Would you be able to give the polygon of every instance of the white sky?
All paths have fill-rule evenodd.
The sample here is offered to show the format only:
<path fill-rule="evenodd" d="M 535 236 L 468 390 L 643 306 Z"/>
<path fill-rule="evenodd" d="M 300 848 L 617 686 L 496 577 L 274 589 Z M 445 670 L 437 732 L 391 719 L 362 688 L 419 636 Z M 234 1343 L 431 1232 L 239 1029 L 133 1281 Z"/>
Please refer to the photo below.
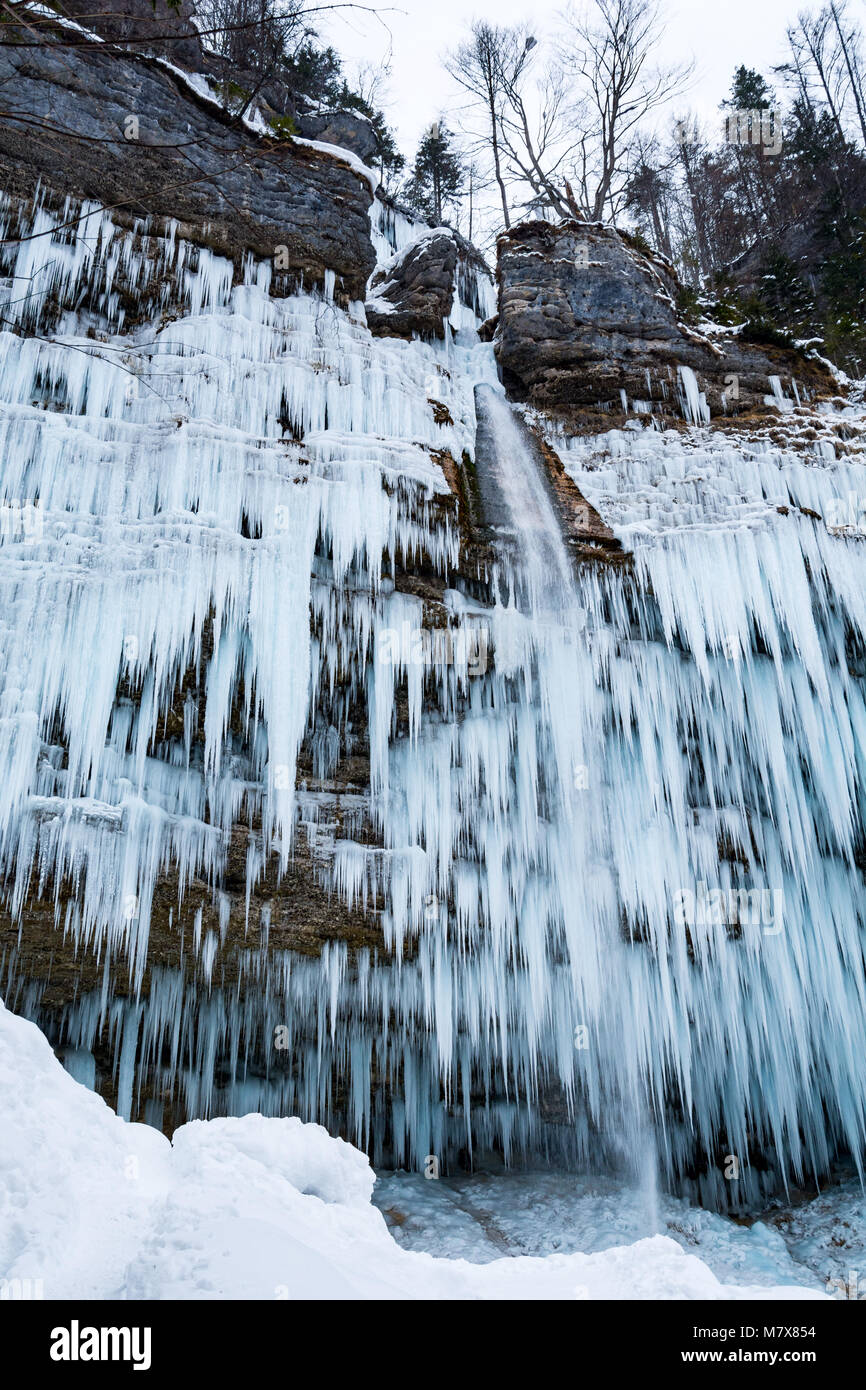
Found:
<path fill-rule="evenodd" d="M 461 98 L 441 66 L 441 54 L 461 41 L 468 21 L 477 15 L 499 24 L 514 23 L 531 16 L 539 40 L 554 27 L 564 0 L 540 0 L 533 5 L 511 0 L 433 0 L 394 0 L 393 8 L 380 7 L 390 33 L 372 18 L 347 12 L 328 21 L 327 34 L 352 70 L 359 62 L 379 62 L 390 57 L 391 76 L 386 89 L 385 110 L 405 154 L 412 155 L 419 138 L 435 118 L 460 106 Z M 818 0 L 662 0 L 667 29 L 659 55 L 670 62 L 694 57 L 698 66 L 685 104 L 711 122 L 719 120 L 718 105 L 728 89 L 735 66 L 741 63 L 758 70 L 771 81 L 771 67 L 784 59 L 786 27 L 801 10 L 820 8 Z M 866 27 L 866 0 L 849 0 L 849 13 Z M 459 128 L 459 122 L 451 117 L 451 128 Z"/>

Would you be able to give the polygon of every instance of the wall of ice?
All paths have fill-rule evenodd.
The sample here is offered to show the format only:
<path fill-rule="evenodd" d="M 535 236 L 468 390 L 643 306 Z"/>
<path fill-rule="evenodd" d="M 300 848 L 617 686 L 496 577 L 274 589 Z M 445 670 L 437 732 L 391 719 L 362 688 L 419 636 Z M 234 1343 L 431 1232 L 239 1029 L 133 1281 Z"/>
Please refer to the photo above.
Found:
<path fill-rule="evenodd" d="M 105 214 L 41 206 L 23 215 L 7 205 L 7 235 L 30 237 L 6 252 L 0 373 L 4 524 L 0 542 L 0 856 L 6 902 L 27 931 L 27 895 L 54 899 L 56 925 L 106 961 L 105 984 L 66 1007 L 59 1038 L 83 1076 L 106 1029 L 122 1111 L 136 1114 L 143 1091 L 179 1097 L 189 1116 L 259 1110 L 318 1119 L 393 1162 L 416 1167 L 495 1147 L 511 1159 L 548 1153 L 586 1164 L 657 1162 L 664 1180 L 694 1180 L 706 1200 L 728 1201 L 727 1156 L 739 1159 L 738 1195 L 753 1201 L 765 1183 L 822 1172 L 838 1149 L 863 1152 L 866 1032 L 861 912 L 864 613 L 862 548 L 796 511 L 866 487 L 863 465 L 647 432 L 558 443 L 569 471 L 634 554 L 633 568 L 572 566 L 545 506 L 535 462 L 497 389 L 492 354 L 461 323 L 442 345 L 371 339 L 359 304 L 346 313 L 322 294 L 273 299 L 266 263 L 233 266 L 171 233 L 116 228 Z M 251 940 L 231 984 L 213 976 L 213 951 L 197 939 L 198 976 L 159 966 L 141 999 L 154 885 L 167 873 L 205 878 L 219 898 L 231 829 L 246 826 L 248 891 L 271 861 L 288 866 L 295 836 L 328 821 L 328 806 L 297 784 L 298 749 L 313 741 L 325 776 L 350 746 L 358 707 L 364 708 L 370 767 L 364 834 L 338 833 L 323 870 L 342 901 L 368 907 L 382 934 L 377 951 L 336 943 L 312 958 Z M 508 512 L 484 606 L 455 577 L 460 541 L 433 449 L 475 458 L 478 383 L 492 471 Z M 422 601 L 393 588 L 393 566 L 422 558 L 444 577 L 452 641 L 447 658 L 423 640 Z M 705 909 L 702 892 L 770 894 L 756 923 Z M 407 245 L 412 225 L 373 205 L 380 259 Z M 107 962 L 128 962 L 132 995 L 112 996 Z M 130 288 L 152 308 L 142 322 L 130 315 Z M 446 403 L 454 424 L 436 425 L 429 399 Z M 38 992 L 23 987 L 18 1005 L 39 1013 Z"/>
<path fill-rule="evenodd" d="M 70 205 L 56 214 L 37 208 L 3 286 L 2 431 L 4 507 L 0 562 L 3 589 L 2 864 L 14 910 L 18 912 L 32 877 L 76 880 L 82 889 L 63 908 L 63 925 L 98 949 L 100 942 L 129 949 L 133 973 L 143 970 L 153 882 L 171 862 L 184 883 L 193 872 L 218 880 L 225 833 L 240 816 L 261 817 L 260 855 L 288 855 L 294 812 L 294 761 L 319 684 L 332 688 L 338 666 L 357 662 L 360 685 L 385 564 L 423 552 L 441 569 L 457 555 L 448 521 L 430 522 L 430 499 L 447 489 L 428 449 L 472 446 L 472 397 L 449 367 L 449 351 L 370 340 L 360 307 L 346 315 L 323 296 L 276 300 L 268 296 L 270 265 L 249 260 L 237 284 L 230 263 L 168 235 L 122 232 L 96 208 L 80 219 Z M 201 667 L 207 639 L 205 737 L 193 750 L 199 711 L 186 694 L 183 739 L 164 739 L 159 732 L 190 671 Z M 143 296 L 157 282 L 163 318 L 125 333 L 125 309 L 114 287 L 120 275 Z M 427 402 L 432 378 L 457 423 L 437 427 Z M 228 726 L 236 705 L 245 732 L 241 750 Z M 316 542 L 328 558 L 314 582 Z M 124 683 L 136 697 L 117 698 Z"/>

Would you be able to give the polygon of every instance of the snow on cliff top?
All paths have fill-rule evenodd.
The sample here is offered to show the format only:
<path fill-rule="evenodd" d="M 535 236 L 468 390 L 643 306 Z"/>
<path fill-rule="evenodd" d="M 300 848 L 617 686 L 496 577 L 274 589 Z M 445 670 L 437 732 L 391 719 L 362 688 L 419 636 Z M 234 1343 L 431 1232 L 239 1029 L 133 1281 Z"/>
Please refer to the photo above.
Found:
<path fill-rule="evenodd" d="M 379 174 L 367 165 L 353 152 L 343 147 L 295 136 L 291 136 L 291 143 L 315 150 L 347 165 L 369 185 L 372 194 L 380 184 Z M 192 72 L 179 66 L 161 54 L 153 54 L 155 61 L 169 71 L 200 99 L 208 103 L 224 114 L 226 108 L 215 92 L 212 79 L 206 74 Z M 77 32 L 96 44 L 106 42 L 97 33 L 57 13 L 50 6 L 36 3 L 30 8 L 49 19 L 58 27 Z M 253 106 L 252 110 L 243 114 L 242 123 L 253 134 L 273 138 L 275 133 L 261 115 L 257 107 Z M 144 52 L 139 56 L 149 56 Z"/>
<path fill-rule="evenodd" d="M 823 1297 L 805 1287 L 759 1288 L 722 1285 L 705 1264 L 662 1235 L 596 1253 L 503 1258 L 482 1265 L 401 1249 L 389 1235 L 383 1215 L 369 1202 L 375 1178 L 364 1154 L 316 1125 L 255 1115 L 186 1124 L 169 1141 L 153 1128 L 121 1121 L 100 1098 L 67 1075 L 38 1028 L 0 1006 L 0 1279 L 42 1279 L 45 1298 L 249 1298 L 716 1299 Z"/>

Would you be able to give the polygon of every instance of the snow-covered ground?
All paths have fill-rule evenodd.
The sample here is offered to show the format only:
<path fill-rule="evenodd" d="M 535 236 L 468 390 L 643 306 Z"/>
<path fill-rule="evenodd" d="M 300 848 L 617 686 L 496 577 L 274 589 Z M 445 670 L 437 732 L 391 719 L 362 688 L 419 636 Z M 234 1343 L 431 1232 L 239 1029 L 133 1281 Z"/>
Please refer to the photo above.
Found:
<path fill-rule="evenodd" d="M 666 1234 L 635 1240 L 639 1211 L 602 1184 L 571 1187 L 563 1178 L 503 1178 L 476 1185 L 396 1177 L 383 1181 L 379 1204 L 388 1207 L 393 1230 L 403 1209 L 411 1211 L 396 1241 L 371 1196 L 376 1178 L 364 1154 L 315 1125 L 254 1115 L 187 1124 L 169 1141 L 153 1128 L 125 1122 L 63 1069 L 37 1027 L 0 1006 L 0 1290 L 7 1299 L 34 1280 L 45 1298 L 222 1298 L 731 1299 L 821 1299 L 815 1275 L 785 1256 L 780 1237 L 741 1230 L 717 1218 L 681 1208 L 682 1221 L 698 1232 L 702 1259 Z M 799 1230 L 804 1243 L 815 1242 L 806 1222 Z M 724 1267 L 724 1283 L 710 1266 Z"/>

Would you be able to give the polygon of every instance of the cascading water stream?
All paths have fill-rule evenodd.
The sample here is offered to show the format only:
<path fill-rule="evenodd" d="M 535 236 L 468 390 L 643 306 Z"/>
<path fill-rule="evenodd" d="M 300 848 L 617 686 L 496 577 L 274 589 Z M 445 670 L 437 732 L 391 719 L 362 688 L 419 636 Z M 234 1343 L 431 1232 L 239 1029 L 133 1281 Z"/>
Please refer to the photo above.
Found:
<path fill-rule="evenodd" d="M 488 454 L 478 479 L 487 521 L 493 525 L 501 541 L 500 548 L 517 592 L 523 594 L 534 617 L 574 607 L 574 573 L 547 484 L 505 397 L 490 385 L 477 386 L 475 396 L 478 420 L 477 447 Z"/>
<path fill-rule="evenodd" d="M 539 817 L 571 841 L 571 854 L 588 865 L 592 851 L 579 810 L 589 788 L 583 781 L 591 765 L 598 767 L 605 747 L 602 722 L 587 723 L 568 695 L 589 688 L 595 682 L 592 651 L 594 628 L 580 602 L 574 562 L 568 551 L 549 482 L 526 430 L 500 391 L 483 384 L 474 391 L 478 418 L 476 466 L 487 518 L 493 522 L 502 569 L 497 578 L 503 594 L 510 596 L 527 620 L 530 649 L 525 658 L 533 680 L 531 704 L 539 713 L 536 743 L 549 751 L 539 762 Z M 601 1080 L 606 1097 L 603 1124 L 611 1154 L 621 1153 L 628 1175 L 646 1192 L 650 1226 L 654 1228 L 656 1169 L 654 1133 L 646 1111 L 646 1090 L 626 1060 L 615 1057 L 612 1072 Z M 601 955 L 615 960 L 619 944 L 608 919 L 597 948 Z M 575 1046 L 579 1053 L 588 1040 L 586 1024 L 575 1023 Z M 578 957 L 571 966 L 580 990 L 582 965 Z M 522 904 L 516 904 L 515 930 L 519 935 Z M 568 920 L 562 902 L 558 933 Z M 566 932 L 567 950 L 579 939 Z M 560 866 L 554 862 L 547 871 L 555 876 Z M 558 834 L 551 843 L 562 846 Z M 606 981 L 616 990 L 616 979 Z"/>

